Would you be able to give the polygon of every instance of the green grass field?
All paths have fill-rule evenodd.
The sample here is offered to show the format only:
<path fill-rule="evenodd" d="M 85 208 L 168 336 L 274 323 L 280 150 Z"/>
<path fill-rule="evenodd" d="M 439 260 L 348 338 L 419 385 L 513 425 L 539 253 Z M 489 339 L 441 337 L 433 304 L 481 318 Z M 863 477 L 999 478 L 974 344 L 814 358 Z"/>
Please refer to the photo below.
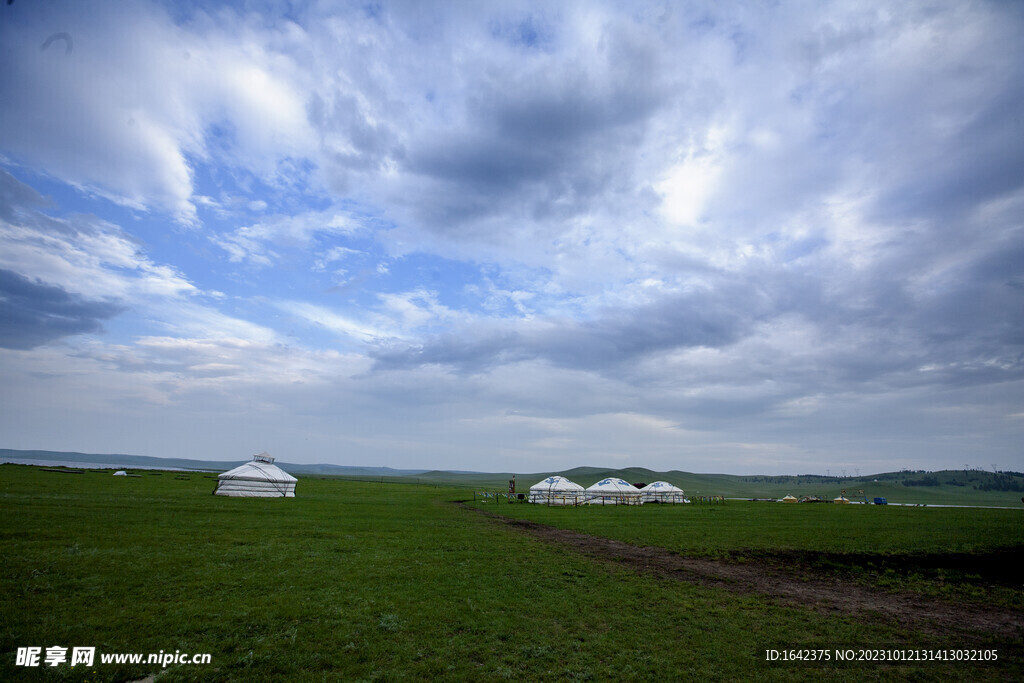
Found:
<path fill-rule="evenodd" d="M 908 631 L 864 613 L 830 613 L 618 567 L 542 541 L 451 502 L 472 498 L 472 489 L 302 478 L 295 499 L 234 499 L 211 496 L 214 480 L 193 473 L 186 481 L 168 472 L 125 478 L 98 471 L 77 475 L 42 472 L 36 467 L 0 465 L 4 567 L 0 607 L 0 680 L 134 680 L 156 673 L 159 680 L 663 680 L 667 678 L 888 680 L 894 677 L 930 680 L 954 678 L 1020 679 L 1024 669 L 1017 656 L 1005 656 L 1017 642 L 964 632 Z M 813 506 L 782 511 L 782 505 L 733 503 L 718 507 L 557 510 L 518 504 L 487 508 L 630 541 L 707 554 L 754 548 L 833 549 L 845 535 L 862 551 L 888 542 L 887 552 L 930 552 L 937 548 L 982 552 L 1021 546 L 1021 513 L 984 510 L 942 517 L 942 510 Z M 841 667 L 765 664 L 763 650 L 813 644 L 927 647 L 1000 647 L 1005 655 L 996 663 Z M 119 665 L 18 667 L 14 659 L 17 647 L 96 646 L 97 653 L 210 652 L 210 665 Z M 826 515 L 826 523 L 803 512 L 812 508 Z"/>
<path fill-rule="evenodd" d="M 831 553 L 876 554 L 966 553 L 1023 547 L 1024 543 L 1024 510 L 817 504 L 788 504 L 773 502 L 727 501 L 723 504 L 558 507 L 541 505 L 492 503 L 486 506 L 503 514 L 642 545 L 656 545 L 688 554 L 715 555 L 744 551 L 818 551 Z"/>
<path fill-rule="evenodd" d="M 478 501 L 474 505 L 510 517 L 529 520 L 642 546 L 648 545 L 670 549 L 684 555 L 726 558 L 736 561 L 766 559 L 778 565 L 794 564 L 899 589 L 913 590 L 930 595 L 947 595 L 974 602 L 1024 609 L 1024 594 L 1019 584 L 1019 563 L 1024 560 L 1024 510 L 819 504 L 814 505 L 767 502 L 728 501 L 723 504 L 565 507 Z"/>

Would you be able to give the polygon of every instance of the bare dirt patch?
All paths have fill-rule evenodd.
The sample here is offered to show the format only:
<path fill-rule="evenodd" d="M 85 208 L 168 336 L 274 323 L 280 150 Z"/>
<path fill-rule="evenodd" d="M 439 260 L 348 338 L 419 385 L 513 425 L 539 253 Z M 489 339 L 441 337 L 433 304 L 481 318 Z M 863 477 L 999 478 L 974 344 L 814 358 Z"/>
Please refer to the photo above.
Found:
<path fill-rule="evenodd" d="M 1017 638 L 1024 638 L 1024 613 L 1004 608 L 956 604 L 909 592 L 895 592 L 874 588 L 826 574 L 804 566 L 790 566 L 764 558 L 747 559 L 741 562 L 698 557 L 688 557 L 664 548 L 649 546 L 644 547 L 524 520 L 513 519 L 491 512 L 464 506 L 542 540 L 571 548 L 586 556 L 628 567 L 638 571 L 703 585 L 718 587 L 741 593 L 764 595 L 780 603 L 814 608 L 827 613 L 860 614 L 871 611 L 899 625 L 927 632 L 974 631 L 981 635 Z"/>

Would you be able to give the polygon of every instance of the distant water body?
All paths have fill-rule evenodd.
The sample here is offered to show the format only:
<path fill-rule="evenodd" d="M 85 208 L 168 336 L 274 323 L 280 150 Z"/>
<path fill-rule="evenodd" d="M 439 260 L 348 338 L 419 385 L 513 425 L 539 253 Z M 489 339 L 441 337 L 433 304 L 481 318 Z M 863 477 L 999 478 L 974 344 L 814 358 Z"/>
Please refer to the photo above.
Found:
<path fill-rule="evenodd" d="M 205 472 L 209 470 L 190 469 L 170 467 L 139 466 L 119 464 L 88 462 L 80 462 L 53 460 L 43 460 L 0 457 L 0 464 L 10 464 L 29 465 L 49 467 L 64 467 L 78 469 L 101 469 L 124 470 L 153 470 L 195 472 Z"/>

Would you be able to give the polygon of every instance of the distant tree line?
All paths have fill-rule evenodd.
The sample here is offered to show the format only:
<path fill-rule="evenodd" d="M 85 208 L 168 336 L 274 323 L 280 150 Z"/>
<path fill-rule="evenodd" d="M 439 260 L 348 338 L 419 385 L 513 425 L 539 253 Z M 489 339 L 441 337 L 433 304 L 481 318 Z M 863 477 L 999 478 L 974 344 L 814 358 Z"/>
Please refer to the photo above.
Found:
<path fill-rule="evenodd" d="M 775 484 L 821 484 L 857 480 L 891 481 L 910 487 L 935 487 L 944 485 L 963 487 L 975 481 L 973 489 L 981 491 L 989 491 L 1024 492 L 1024 473 L 1012 471 L 989 472 L 978 469 L 944 471 L 934 474 L 924 470 L 903 470 L 896 472 L 874 474 L 866 477 L 809 474 L 772 476 L 749 476 L 740 478 L 745 482 Z M 945 481 L 940 481 L 936 474 L 954 475 Z M 918 478 L 904 478 L 909 475 L 925 475 Z"/>
<path fill-rule="evenodd" d="M 975 485 L 974 488 L 981 491 L 1007 491 L 1020 492 L 1024 491 L 1024 480 L 1020 480 L 1016 476 L 1012 476 L 1008 473 L 1003 473 L 993 477 L 991 481 Z M 1019 473 L 1012 473 L 1015 475 Z"/>
<path fill-rule="evenodd" d="M 906 479 L 901 482 L 904 486 L 921 486 L 928 487 L 939 486 L 943 484 L 955 486 L 964 486 L 969 482 L 978 482 L 971 487 L 975 490 L 987 491 L 1024 492 L 1024 476 L 1019 473 L 1002 472 L 990 474 L 985 477 L 975 476 L 968 476 L 964 482 L 953 479 L 942 482 L 935 476 L 926 476 L 916 479 Z"/>
<path fill-rule="evenodd" d="M 902 481 L 903 486 L 938 486 L 942 484 L 936 476 L 927 476 L 920 479 L 907 479 Z"/>
<path fill-rule="evenodd" d="M 789 484 L 818 483 L 837 480 L 839 478 L 814 475 L 784 475 L 780 476 L 761 476 L 743 477 L 742 480 L 748 483 Z"/>

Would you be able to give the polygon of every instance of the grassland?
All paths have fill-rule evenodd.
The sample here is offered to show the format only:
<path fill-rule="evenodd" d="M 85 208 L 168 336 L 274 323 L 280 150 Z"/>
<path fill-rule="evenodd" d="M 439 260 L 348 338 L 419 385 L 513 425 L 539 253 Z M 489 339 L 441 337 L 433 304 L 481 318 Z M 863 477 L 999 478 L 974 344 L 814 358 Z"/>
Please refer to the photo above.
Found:
<path fill-rule="evenodd" d="M 889 554 L 964 553 L 1019 549 L 1024 545 L 1024 510 L 846 505 L 816 505 L 737 501 L 720 504 L 564 507 L 522 504 L 498 504 L 497 509 L 503 514 L 637 544 L 656 545 L 687 554 L 716 555 L 747 550 L 780 552 L 793 551 L 863 554 Z"/>
<path fill-rule="evenodd" d="M 910 630 L 863 613 L 832 613 L 717 587 L 693 584 L 595 559 L 543 541 L 452 503 L 472 497 L 471 489 L 302 478 L 296 499 L 233 499 L 210 496 L 213 479 L 162 472 L 127 478 L 100 472 L 75 475 L 40 472 L 36 467 L 0 466 L 0 527 L 4 556 L 0 602 L 0 680 L 134 680 L 160 671 L 152 665 L 16 667 L 15 649 L 27 646 L 95 646 L 98 652 L 209 652 L 212 664 L 171 666 L 157 680 L 662 680 L 666 678 L 775 679 L 1020 678 L 1024 669 L 1012 650 L 1018 639 L 981 633 Z M 800 507 L 752 531 L 742 503 L 717 507 L 557 510 L 510 504 L 500 510 L 627 540 L 706 554 L 777 545 L 800 550 L 828 548 L 862 528 L 857 547 L 874 547 L 887 525 L 865 515 L 879 508 Z M 765 664 L 763 649 L 811 644 L 928 647 L 992 646 L 1005 653 L 997 663 L 843 667 Z M 1021 546 L 1020 522 L 982 509 L 979 523 L 955 516 L 929 518 L 953 534 L 908 527 L 891 541 L 892 552 L 953 548 L 980 553 Z M 831 515 L 828 527 L 799 516 L 807 508 Z M 891 528 L 904 519 L 897 509 L 880 510 Z M 757 515 L 783 506 L 761 503 Z M 774 538 L 762 538 L 768 526 L 777 526 Z M 946 512 L 912 508 L 905 513 Z"/>
<path fill-rule="evenodd" d="M 763 560 L 778 566 L 808 568 L 899 590 L 910 590 L 984 604 L 994 604 L 1024 610 L 1024 593 L 1020 586 L 1019 568 L 1024 559 L 1024 510 L 856 505 L 806 505 L 769 502 L 729 501 L 723 504 L 552 507 L 477 501 L 474 506 L 500 514 L 641 546 L 656 546 L 689 556 L 724 558 L 736 562 Z"/>

